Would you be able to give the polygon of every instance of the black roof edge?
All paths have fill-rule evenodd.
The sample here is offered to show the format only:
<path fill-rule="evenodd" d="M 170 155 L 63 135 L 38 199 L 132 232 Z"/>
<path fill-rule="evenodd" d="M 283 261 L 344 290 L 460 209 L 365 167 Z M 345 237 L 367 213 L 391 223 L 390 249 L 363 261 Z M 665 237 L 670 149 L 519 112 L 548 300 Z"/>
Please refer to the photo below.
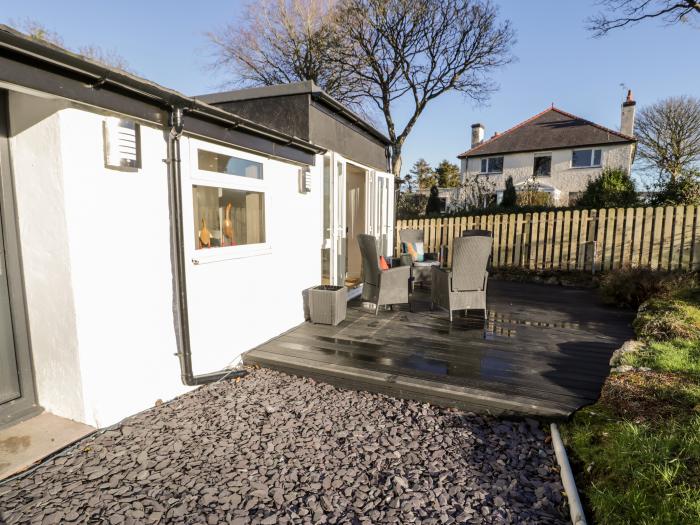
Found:
<path fill-rule="evenodd" d="M 164 109 L 180 107 L 187 113 L 215 121 L 227 127 L 232 126 L 241 131 L 310 153 L 317 154 L 325 153 L 325 149 L 299 138 L 282 133 L 224 110 L 137 76 L 115 68 L 110 67 L 49 43 L 36 40 L 8 26 L 0 24 L 0 49 L 5 49 L 40 60 L 48 65 L 91 78 L 94 82 L 94 86 L 102 89 L 112 86 L 123 92 Z"/>
<path fill-rule="evenodd" d="M 380 141 L 386 146 L 391 145 L 391 140 L 363 118 L 332 97 L 312 81 L 308 80 L 284 84 L 247 88 L 223 92 L 200 95 L 197 99 L 204 100 L 211 104 L 220 104 L 228 102 L 273 98 L 291 95 L 310 94 L 312 98 L 324 104 L 334 112 L 342 116 L 361 129 Z"/>

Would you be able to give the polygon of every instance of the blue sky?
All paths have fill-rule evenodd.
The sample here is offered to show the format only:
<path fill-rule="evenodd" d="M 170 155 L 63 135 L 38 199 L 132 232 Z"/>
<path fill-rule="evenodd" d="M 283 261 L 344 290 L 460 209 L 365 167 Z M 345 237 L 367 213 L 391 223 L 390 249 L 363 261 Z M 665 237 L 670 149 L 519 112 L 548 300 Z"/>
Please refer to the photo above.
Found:
<path fill-rule="evenodd" d="M 503 131 L 549 106 L 552 102 L 560 108 L 615 129 L 619 128 L 620 104 L 624 98 L 623 83 L 633 89 L 638 106 L 669 96 L 685 94 L 698 95 L 700 90 L 700 59 L 695 51 L 700 35 L 700 30 L 689 26 L 664 27 L 655 21 L 615 32 L 602 39 L 594 39 L 585 29 L 585 18 L 596 9 L 595 0 L 500 0 L 501 16 L 511 20 L 519 40 L 513 49 L 518 61 L 495 73 L 493 78 L 501 87 L 486 106 L 476 107 L 459 93 L 450 93 L 430 103 L 404 147 L 404 172 L 421 156 L 434 165 L 444 158 L 457 162 L 456 155 L 468 148 L 470 125 L 477 121 L 486 125 L 486 136 Z M 109 2 L 5 0 L 0 18 L 3 23 L 31 18 L 62 35 L 68 47 L 92 44 L 118 51 L 141 76 L 191 95 L 213 92 L 227 82 L 224 74 L 210 70 L 211 52 L 205 33 L 239 17 L 245 2 L 220 0 L 192 2 L 151 0 L 122 0 L 118 6 Z M 399 122 L 406 115 L 399 106 Z"/>

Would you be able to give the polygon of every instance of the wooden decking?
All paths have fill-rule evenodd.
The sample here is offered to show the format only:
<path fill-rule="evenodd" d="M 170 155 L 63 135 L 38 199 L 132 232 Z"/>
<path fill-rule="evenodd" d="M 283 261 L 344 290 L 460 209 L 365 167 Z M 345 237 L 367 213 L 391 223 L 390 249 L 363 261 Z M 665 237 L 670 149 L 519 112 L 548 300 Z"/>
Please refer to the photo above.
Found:
<path fill-rule="evenodd" d="M 600 304 L 592 292 L 545 285 L 490 281 L 488 319 L 485 323 L 482 312 L 474 312 L 465 318 L 457 316 L 451 326 L 444 311 L 429 311 L 426 293 L 414 293 L 414 313 L 404 307 L 380 312 L 376 317 L 356 300 L 349 304 L 347 319 L 337 327 L 305 323 L 245 354 L 244 362 L 318 379 L 340 386 L 371 391 L 481 412 L 566 417 L 579 408 L 596 400 L 609 369 L 608 361 L 612 352 L 631 336 L 632 313 L 605 307 Z"/>

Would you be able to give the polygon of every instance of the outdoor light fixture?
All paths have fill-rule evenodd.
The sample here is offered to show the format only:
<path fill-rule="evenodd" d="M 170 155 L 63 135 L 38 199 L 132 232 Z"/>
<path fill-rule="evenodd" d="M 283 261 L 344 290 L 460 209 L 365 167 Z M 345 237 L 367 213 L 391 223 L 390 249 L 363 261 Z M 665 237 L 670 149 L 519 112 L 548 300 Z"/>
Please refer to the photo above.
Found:
<path fill-rule="evenodd" d="M 299 193 L 309 193 L 311 190 L 311 172 L 309 168 L 300 168 L 298 174 L 299 172 Z"/>
<path fill-rule="evenodd" d="M 104 155 L 105 167 L 125 171 L 137 171 L 141 166 L 140 127 L 137 122 L 113 117 L 103 120 Z"/>

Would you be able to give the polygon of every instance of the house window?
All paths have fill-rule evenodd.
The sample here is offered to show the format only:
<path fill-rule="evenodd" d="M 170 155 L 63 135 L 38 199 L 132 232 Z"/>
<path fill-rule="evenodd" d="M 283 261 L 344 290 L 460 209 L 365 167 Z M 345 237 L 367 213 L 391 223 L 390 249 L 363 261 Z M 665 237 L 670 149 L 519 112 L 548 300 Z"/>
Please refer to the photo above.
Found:
<path fill-rule="evenodd" d="M 547 155 L 545 156 L 535 156 L 534 161 L 533 172 L 534 176 L 551 176 L 551 155 Z"/>
<path fill-rule="evenodd" d="M 602 149 L 583 149 L 581 150 L 574 150 L 572 153 L 572 160 L 571 164 L 573 168 L 601 167 L 602 157 Z"/>
<path fill-rule="evenodd" d="M 501 156 L 499 157 L 495 157 L 485 158 L 481 159 L 481 173 L 503 173 L 503 157 Z"/>
<path fill-rule="evenodd" d="M 231 156 L 215 152 L 199 149 L 198 152 L 198 168 L 201 170 L 256 179 L 263 179 L 262 163 Z"/>
<path fill-rule="evenodd" d="M 266 217 L 268 206 L 262 161 L 251 154 L 234 152 L 230 149 L 209 144 L 204 148 L 199 148 L 201 142 L 191 139 L 193 145 L 191 157 L 194 165 L 191 176 L 192 192 L 192 237 L 195 250 L 202 252 L 212 250 L 211 256 L 206 256 L 207 261 L 264 253 L 269 250 Z"/>
<path fill-rule="evenodd" d="M 254 244 L 260 244 L 265 242 L 265 217 L 264 196 L 261 192 L 208 186 L 192 185 L 193 197 L 195 247 L 199 249 Z"/>

